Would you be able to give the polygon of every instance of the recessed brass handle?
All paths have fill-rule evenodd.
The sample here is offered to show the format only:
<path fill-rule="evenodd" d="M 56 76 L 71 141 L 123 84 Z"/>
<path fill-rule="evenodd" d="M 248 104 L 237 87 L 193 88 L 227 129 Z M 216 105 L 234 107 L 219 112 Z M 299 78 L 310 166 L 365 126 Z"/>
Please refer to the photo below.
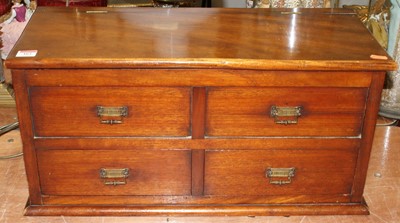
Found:
<path fill-rule="evenodd" d="M 128 116 L 128 108 L 127 106 L 115 107 L 111 107 L 97 106 L 97 115 L 100 119 L 100 123 L 103 124 L 111 124 L 109 125 L 116 124 L 122 124 L 123 122 L 123 118 Z"/>
<path fill-rule="evenodd" d="M 127 183 L 126 179 L 128 178 L 129 174 L 129 168 L 115 169 L 101 168 L 99 172 L 101 180 L 102 178 L 105 185 L 111 185 L 115 186 L 120 185 L 124 185 Z"/>
<path fill-rule="evenodd" d="M 298 116 L 299 118 L 302 114 L 303 107 L 302 106 L 288 107 L 284 107 L 272 106 L 271 109 L 270 115 L 274 118 L 274 122 L 277 124 L 282 124 L 286 125 L 291 124 L 297 124 L 298 122 Z"/>
<path fill-rule="evenodd" d="M 268 179 L 269 177 L 269 183 L 271 184 L 278 185 L 282 185 L 289 184 L 292 182 L 292 178 L 296 175 L 295 174 L 296 169 L 293 167 L 289 168 L 267 168 L 265 174 Z"/>

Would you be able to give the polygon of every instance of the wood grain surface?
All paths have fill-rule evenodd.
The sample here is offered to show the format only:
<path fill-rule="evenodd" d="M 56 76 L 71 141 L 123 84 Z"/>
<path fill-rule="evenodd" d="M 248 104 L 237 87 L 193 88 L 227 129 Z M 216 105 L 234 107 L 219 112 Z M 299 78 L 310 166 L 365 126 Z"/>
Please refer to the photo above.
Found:
<path fill-rule="evenodd" d="M 184 8 L 163 9 L 159 8 L 62 8 L 40 7 L 33 16 L 17 47 L 11 52 L 6 64 L 8 68 L 58 68 L 63 66 L 92 68 L 121 67 L 170 67 L 178 68 L 182 66 L 204 68 L 236 68 L 304 70 L 339 70 L 346 69 L 383 70 L 394 69 L 397 65 L 391 60 L 375 60 L 370 58 L 370 54 L 388 56 L 385 52 L 370 34 L 361 36 L 368 31 L 352 11 L 341 9 L 270 9 Z M 29 58 L 15 57 L 19 50 L 37 50 L 37 56 Z"/>

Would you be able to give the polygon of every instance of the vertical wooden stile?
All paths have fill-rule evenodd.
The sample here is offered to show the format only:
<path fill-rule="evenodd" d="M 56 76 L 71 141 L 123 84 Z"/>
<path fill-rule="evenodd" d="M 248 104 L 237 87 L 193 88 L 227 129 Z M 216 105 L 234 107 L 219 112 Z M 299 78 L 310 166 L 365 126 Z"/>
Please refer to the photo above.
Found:
<path fill-rule="evenodd" d="M 192 100 L 192 139 L 204 139 L 205 129 L 205 118 L 206 96 L 206 87 L 193 87 Z M 192 150 L 192 196 L 198 196 L 203 194 L 204 178 L 204 160 L 205 150 Z"/>
<path fill-rule="evenodd" d="M 42 199 L 39 179 L 36 153 L 33 140 L 34 136 L 33 130 L 31 125 L 32 121 L 30 111 L 28 86 L 25 80 L 25 72 L 20 70 L 13 70 L 12 75 L 13 83 L 15 91 L 19 93 L 15 95 L 16 97 L 16 102 L 20 129 L 23 146 L 23 150 L 24 156 L 25 166 L 29 188 L 30 197 L 29 198 L 29 202 L 33 205 L 42 204 Z"/>
<path fill-rule="evenodd" d="M 363 202 L 363 193 L 365 185 L 368 166 L 369 161 L 371 152 L 375 129 L 377 119 L 383 84 L 385 79 L 385 75 L 377 73 L 372 75 L 372 80 L 367 101 L 366 113 L 366 117 L 364 117 L 364 121 L 362 133 L 362 140 L 358 155 L 358 159 L 355 174 L 351 200 L 353 202 Z"/>

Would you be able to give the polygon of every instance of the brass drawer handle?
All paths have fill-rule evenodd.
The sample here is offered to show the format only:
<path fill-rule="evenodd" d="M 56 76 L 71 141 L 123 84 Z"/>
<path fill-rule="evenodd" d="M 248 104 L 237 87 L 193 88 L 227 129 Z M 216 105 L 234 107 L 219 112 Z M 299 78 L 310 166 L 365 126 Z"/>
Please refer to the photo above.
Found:
<path fill-rule="evenodd" d="M 298 116 L 299 118 L 302 114 L 302 106 L 288 107 L 284 107 L 272 106 L 271 109 L 270 116 L 274 118 L 274 122 L 277 124 L 285 124 L 283 125 L 292 124 L 297 124 L 298 122 Z"/>
<path fill-rule="evenodd" d="M 269 177 L 269 183 L 271 184 L 278 185 L 282 185 L 289 184 L 292 182 L 292 178 L 296 175 L 295 174 L 296 169 L 293 167 L 291 168 L 267 168 L 265 174 L 268 179 Z"/>
<path fill-rule="evenodd" d="M 124 185 L 128 182 L 126 180 L 129 175 L 129 169 L 127 168 L 117 169 L 113 169 L 101 168 L 99 172 L 101 180 L 102 178 L 105 185 L 111 185 L 115 186 L 120 185 Z"/>
<path fill-rule="evenodd" d="M 111 124 L 109 125 L 116 124 L 122 124 L 123 122 L 123 118 L 127 116 L 128 114 L 128 108 L 127 106 L 117 107 L 111 107 L 97 106 L 97 115 L 100 119 L 100 123 L 103 124 Z"/>

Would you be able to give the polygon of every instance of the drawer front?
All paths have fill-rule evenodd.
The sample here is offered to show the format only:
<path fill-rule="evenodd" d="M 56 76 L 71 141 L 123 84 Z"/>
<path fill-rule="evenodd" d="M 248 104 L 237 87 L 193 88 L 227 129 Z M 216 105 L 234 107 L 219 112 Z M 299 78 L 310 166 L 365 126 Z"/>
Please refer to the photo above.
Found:
<path fill-rule="evenodd" d="M 30 90 L 30 96 L 35 135 L 44 137 L 67 136 L 185 136 L 189 135 L 190 129 L 190 88 L 137 87 L 133 88 L 91 87 L 93 88 L 77 87 L 32 87 Z"/>
<path fill-rule="evenodd" d="M 184 150 L 101 150 L 44 150 L 38 149 L 37 153 L 39 174 L 42 194 L 47 195 L 189 195 L 191 191 L 190 150 Z"/>
<path fill-rule="evenodd" d="M 208 99 L 206 120 L 206 136 L 253 136 L 257 137 L 268 136 L 360 136 L 362 124 L 366 104 L 367 88 L 260 88 L 233 88 L 209 88 L 207 98 Z M 274 110 L 281 110 L 273 115 Z"/>
<path fill-rule="evenodd" d="M 205 181 L 204 190 L 206 195 L 294 195 L 303 195 L 350 194 L 354 175 L 356 160 L 356 153 L 351 150 L 301 150 L 289 149 L 287 150 L 211 150 L 206 152 L 205 159 Z M 275 175 L 267 176 L 268 169 L 278 174 L 287 171 L 292 172 L 292 176 L 284 174 L 284 176 Z M 286 168 L 280 171 L 279 168 Z"/>

